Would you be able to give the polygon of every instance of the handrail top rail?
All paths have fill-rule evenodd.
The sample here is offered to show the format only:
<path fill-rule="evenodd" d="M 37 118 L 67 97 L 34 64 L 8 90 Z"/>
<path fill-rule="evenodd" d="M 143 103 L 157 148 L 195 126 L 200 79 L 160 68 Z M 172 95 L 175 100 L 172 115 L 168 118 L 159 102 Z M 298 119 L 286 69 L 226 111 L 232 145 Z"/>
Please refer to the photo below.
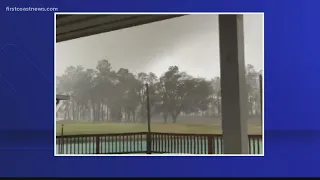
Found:
<path fill-rule="evenodd" d="M 222 136 L 222 134 L 203 134 L 187 133 L 175 133 L 159 132 L 151 132 L 151 134 L 162 135 L 167 135 L 182 136 Z M 260 134 L 248 134 L 248 136 L 263 136 Z"/>
<path fill-rule="evenodd" d="M 146 132 L 129 132 L 127 133 L 108 133 L 104 134 L 98 133 L 100 134 L 81 134 L 65 135 L 58 135 L 55 137 L 59 138 L 63 138 L 80 137 L 90 137 L 107 136 L 121 136 L 138 135 L 145 135 L 148 133 Z"/>
<path fill-rule="evenodd" d="M 109 136 L 122 136 L 139 135 L 146 135 L 149 133 L 147 132 L 130 132 L 126 133 L 116 133 L 98 134 L 86 134 L 68 135 L 57 135 L 56 138 L 67 138 L 84 137 L 92 137 Z M 176 133 L 158 132 L 151 132 L 151 135 L 160 135 L 177 136 L 196 136 L 200 137 L 211 136 L 222 136 L 222 134 L 201 134 L 183 133 Z M 248 134 L 249 137 L 260 137 L 263 135 L 259 134 Z"/>

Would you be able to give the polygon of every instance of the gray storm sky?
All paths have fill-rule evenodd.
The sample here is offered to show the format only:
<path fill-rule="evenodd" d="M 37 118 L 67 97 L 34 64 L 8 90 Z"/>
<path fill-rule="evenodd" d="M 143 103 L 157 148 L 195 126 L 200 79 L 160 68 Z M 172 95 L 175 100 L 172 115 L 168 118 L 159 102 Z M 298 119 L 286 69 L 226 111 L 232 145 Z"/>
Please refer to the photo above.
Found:
<path fill-rule="evenodd" d="M 98 61 L 104 59 L 109 60 L 115 70 L 121 67 L 127 68 L 132 72 L 136 73 L 141 72 L 153 72 L 160 76 L 170 65 L 178 65 L 181 71 L 185 71 L 194 76 L 198 76 L 208 78 L 212 78 L 220 75 L 219 64 L 219 48 L 218 25 L 218 15 L 189 15 L 181 17 L 130 28 L 101 34 L 77 39 L 56 44 L 56 75 L 61 75 L 64 71 L 66 67 L 71 66 L 81 65 L 86 68 L 95 68 Z M 245 14 L 244 19 L 245 47 L 245 60 L 247 64 L 252 64 L 259 70 L 263 68 L 263 15 L 259 14 Z"/>

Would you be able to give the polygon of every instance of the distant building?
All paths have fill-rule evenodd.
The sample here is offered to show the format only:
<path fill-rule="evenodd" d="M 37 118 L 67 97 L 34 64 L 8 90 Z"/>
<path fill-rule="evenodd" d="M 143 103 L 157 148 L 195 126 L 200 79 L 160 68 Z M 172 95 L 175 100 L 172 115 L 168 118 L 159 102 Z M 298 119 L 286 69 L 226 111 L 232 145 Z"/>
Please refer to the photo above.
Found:
<path fill-rule="evenodd" d="M 69 96 L 65 95 L 56 95 L 56 105 L 58 105 L 61 100 L 68 100 L 71 98 Z"/>

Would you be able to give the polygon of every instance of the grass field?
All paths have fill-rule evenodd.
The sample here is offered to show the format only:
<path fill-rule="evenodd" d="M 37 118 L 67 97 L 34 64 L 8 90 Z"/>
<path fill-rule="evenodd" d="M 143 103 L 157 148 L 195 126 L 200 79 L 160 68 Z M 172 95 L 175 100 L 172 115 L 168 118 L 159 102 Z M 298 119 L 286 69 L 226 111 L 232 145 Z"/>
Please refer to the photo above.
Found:
<path fill-rule="evenodd" d="M 63 123 L 63 135 L 86 134 L 98 134 L 117 133 L 140 132 L 147 132 L 147 124 L 125 123 L 106 123 L 108 122 L 95 123 L 84 121 L 57 121 L 56 126 L 56 131 L 57 135 L 61 135 L 61 128 Z M 179 133 L 206 134 L 222 134 L 221 124 L 184 124 L 178 123 L 180 124 L 151 124 L 151 131 L 154 132 Z M 248 134 L 262 134 L 261 126 L 257 125 L 249 124 L 248 127 Z"/>

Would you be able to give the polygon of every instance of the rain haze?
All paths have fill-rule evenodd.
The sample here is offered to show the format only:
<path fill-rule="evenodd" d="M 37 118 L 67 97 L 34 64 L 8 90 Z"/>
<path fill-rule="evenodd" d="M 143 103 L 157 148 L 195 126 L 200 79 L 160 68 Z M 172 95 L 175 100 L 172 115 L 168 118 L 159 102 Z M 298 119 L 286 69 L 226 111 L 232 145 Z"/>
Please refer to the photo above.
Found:
<path fill-rule="evenodd" d="M 107 59 L 111 63 L 113 68 L 116 69 L 123 67 L 129 68 L 133 73 L 146 72 L 154 72 L 158 77 L 167 70 L 170 65 L 178 65 L 181 71 L 185 71 L 194 76 L 204 77 L 209 79 L 220 75 L 219 56 L 218 15 L 189 15 L 176 18 L 125 29 L 100 34 L 59 43 L 56 44 L 56 75 L 62 75 L 67 66 L 81 65 L 86 68 L 96 68 L 98 60 Z M 263 68 L 263 14 L 249 14 L 244 16 L 245 52 L 245 60 L 247 64 L 252 64 L 255 68 L 259 70 Z"/>
<path fill-rule="evenodd" d="M 219 35 L 218 14 L 204 15 L 188 15 L 128 28 L 56 43 L 56 93 L 60 95 L 68 95 L 71 100 L 56 101 L 56 135 L 131 133 L 145 132 L 154 133 L 210 134 L 219 136 L 214 140 L 217 145 L 215 150 L 202 151 L 198 146 L 198 154 L 207 154 L 222 153 L 221 138 L 222 131 L 221 120 L 222 111 L 221 103 L 220 74 Z M 242 93 L 243 97 L 248 93 L 248 134 L 260 137 L 250 144 L 259 147 L 257 151 L 250 150 L 250 154 L 262 154 L 262 105 L 260 88 L 264 62 L 263 45 L 263 14 L 244 14 L 245 63 L 246 67 L 245 73 L 247 93 Z M 142 138 L 139 142 L 142 149 L 147 149 L 147 140 Z M 60 144 L 56 146 L 60 153 L 66 153 L 65 146 Z M 110 146 L 116 146 L 112 140 L 101 143 Z M 244 118 L 228 118 L 241 121 L 246 118 L 246 112 Z M 104 149 L 100 149 L 106 153 L 117 153 Z M 78 152 L 74 153 L 96 153 L 89 150 L 85 152 Z M 160 139 L 155 139 L 154 142 L 165 142 Z M 176 153 L 181 150 L 169 150 Z M 125 146 L 120 148 L 125 149 L 129 147 Z M 124 149 L 121 153 L 125 153 Z"/>

